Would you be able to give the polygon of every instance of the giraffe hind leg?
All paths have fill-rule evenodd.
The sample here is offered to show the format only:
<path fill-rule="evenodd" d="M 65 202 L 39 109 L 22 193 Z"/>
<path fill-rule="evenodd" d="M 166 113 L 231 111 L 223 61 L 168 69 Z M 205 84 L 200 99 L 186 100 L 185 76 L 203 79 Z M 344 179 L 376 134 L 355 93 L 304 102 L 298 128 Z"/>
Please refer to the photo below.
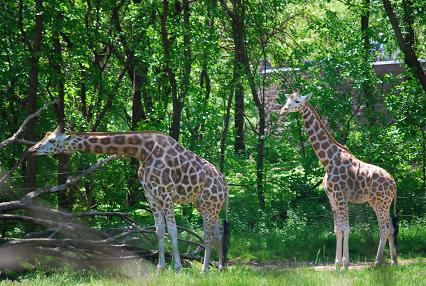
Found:
<path fill-rule="evenodd" d="M 164 215 L 166 220 L 167 228 L 167 229 L 172 245 L 174 264 L 174 268 L 177 272 L 178 271 L 180 270 L 182 266 L 179 252 L 178 247 L 178 239 L 177 241 L 178 235 L 177 228 L 174 214 L 173 209 L 172 202 L 171 198 L 166 200 L 164 208 Z"/>
<path fill-rule="evenodd" d="M 157 200 L 148 194 L 146 194 L 147 199 L 150 205 L 151 209 L 153 213 L 156 229 L 156 232 L 158 243 L 159 254 L 157 268 L 157 272 L 162 272 L 165 268 L 165 245 L 164 241 L 165 237 L 165 225 L 163 211 L 162 213 L 161 207 Z"/>
<path fill-rule="evenodd" d="M 389 213 L 389 208 L 386 208 L 382 206 L 383 207 L 373 207 L 374 210 L 376 214 L 378 220 L 380 235 L 380 239 L 378 248 L 376 256 L 375 265 L 378 266 L 382 264 L 383 262 L 384 247 L 385 247 L 387 239 L 392 235 L 393 235 L 392 230 L 393 228 L 391 224 Z M 393 238 L 392 241 L 390 239 L 390 243 L 393 243 Z"/>
<path fill-rule="evenodd" d="M 224 270 L 224 261 L 223 242 L 223 229 L 219 222 L 217 222 L 214 227 L 213 237 L 216 245 L 217 246 L 219 261 L 218 269 L 221 271 L 222 270 Z"/>

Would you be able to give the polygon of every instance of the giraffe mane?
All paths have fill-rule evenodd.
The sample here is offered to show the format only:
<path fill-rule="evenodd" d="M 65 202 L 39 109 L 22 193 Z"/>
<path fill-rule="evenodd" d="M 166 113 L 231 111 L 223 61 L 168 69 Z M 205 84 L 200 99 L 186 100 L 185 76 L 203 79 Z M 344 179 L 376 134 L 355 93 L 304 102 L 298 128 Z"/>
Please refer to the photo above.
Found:
<path fill-rule="evenodd" d="M 160 134 L 169 136 L 169 135 L 165 133 L 160 131 L 150 130 L 146 130 L 142 131 L 134 131 L 116 132 L 71 132 L 67 134 L 74 135 L 89 135 L 87 136 L 94 135 L 100 135 L 98 136 L 107 135 L 116 135 L 135 134 Z"/>
<path fill-rule="evenodd" d="M 331 141 L 339 147 L 346 151 L 350 154 L 353 155 L 349 149 L 345 146 L 338 142 L 337 141 L 331 134 L 320 118 L 318 114 L 314 108 L 307 102 L 305 102 L 306 106 L 311 110 L 319 123 L 320 126 L 324 131 Z"/>

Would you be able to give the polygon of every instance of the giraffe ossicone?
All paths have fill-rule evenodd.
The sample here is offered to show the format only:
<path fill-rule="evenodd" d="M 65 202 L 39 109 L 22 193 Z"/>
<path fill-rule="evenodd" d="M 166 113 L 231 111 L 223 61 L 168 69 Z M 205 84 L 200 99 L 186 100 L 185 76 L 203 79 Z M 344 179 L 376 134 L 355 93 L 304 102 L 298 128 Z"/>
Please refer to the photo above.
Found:
<path fill-rule="evenodd" d="M 349 250 L 348 246 L 349 230 L 348 203 L 368 203 L 373 209 L 378 219 L 380 234 L 380 240 L 376 257 L 376 265 L 382 264 L 384 249 L 387 239 L 389 242 L 392 264 L 397 264 L 396 239 L 397 218 L 395 213 L 391 220 L 389 211 L 396 194 L 396 185 L 392 176 L 382 168 L 359 160 L 344 146 L 338 143 L 329 132 L 312 106 L 307 102 L 312 95 L 301 96 L 298 92 L 293 92 L 288 98 L 286 103 L 279 114 L 284 115 L 290 112 L 300 112 L 303 118 L 305 126 L 313 147 L 318 158 L 324 167 L 326 173 L 322 181 L 332 209 L 334 221 L 334 230 L 336 237 L 336 268 L 343 267 L 347 268 L 349 263 Z"/>
<path fill-rule="evenodd" d="M 227 184 L 223 175 L 209 162 L 183 147 L 175 140 L 166 134 L 154 131 L 134 132 L 82 132 L 65 134 L 60 126 L 55 131 L 47 133 L 44 138 L 28 150 L 35 155 L 44 155 L 64 153 L 70 154 L 79 151 L 84 151 L 97 153 L 125 155 L 136 158 L 141 162 L 137 173 L 154 216 L 159 250 L 159 255 L 157 269 L 160 271 L 165 269 L 165 250 L 164 241 L 166 224 L 168 233 L 172 243 L 174 263 L 174 267 L 177 271 L 182 267 L 178 249 L 177 230 L 173 208 L 174 203 L 182 204 L 193 203 L 202 216 L 204 225 L 204 259 L 202 271 L 208 272 L 213 238 L 217 243 L 219 262 L 219 269 L 223 269 L 226 265 L 227 242 L 229 238 L 229 229 L 223 230 L 219 224 L 219 216 L 222 206 L 228 201 L 228 193 Z M 224 228 L 229 225 L 225 220 Z"/>

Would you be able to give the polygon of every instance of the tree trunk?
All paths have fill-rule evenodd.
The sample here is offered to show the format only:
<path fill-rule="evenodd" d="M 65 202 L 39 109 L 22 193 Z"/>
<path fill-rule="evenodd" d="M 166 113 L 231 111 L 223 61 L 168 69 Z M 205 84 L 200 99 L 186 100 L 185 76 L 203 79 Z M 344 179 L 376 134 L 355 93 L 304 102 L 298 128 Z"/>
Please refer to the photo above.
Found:
<path fill-rule="evenodd" d="M 54 32 L 53 39 L 53 46 L 52 65 L 55 76 L 52 82 L 56 83 L 57 94 L 58 98 L 58 103 L 55 109 L 57 117 L 57 123 L 65 127 L 65 110 L 64 106 L 65 86 L 65 77 L 62 70 L 63 65 L 62 48 L 61 42 L 59 38 L 59 34 L 56 32 Z M 67 180 L 68 176 L 70 176 L 71 168 L 70 156 L 66 154 L 57 154 L 58 162 L 58 185 L 65 184 Z M 58 206 L 63 209 L 72 210 L 75 199 L 75 191 L 67 189 L 69 190 L 62 192 L 58 192 Z M 61 15 L 57 16 L 58 21 L 61 21 Z"/>
<path fill-rule="evenodd" d="M 177 92 L 177 88 L 176 77 L 171 64 L 170 40 L 169 39 L 167 29 L 167 20 L 169 9 L 169 4 L 167 0 L 163 0 L 163 12 L 161 15 L 161 31 L 163 48 L 163 52 L 165 64 L 165 70 L 168 77 L 172 95 L 172 101 L 173 109 L 172 122 L 170 130 L 170 134 L 175 140 L 179 140 L 181 120 L 182 109 L 182 104 Z"/>
<path fill-rule="evenodd" d="M 236 78 L 235 81 L 235 113 L 234 117 L 235 129 L 235 136 L 234 149 L 236 153 L 240 153 L 245 150 L 244 129 L 244 94 L 243 81 L 244 67 L 245 45 L 244 8 L 242 7 L 243 3 L 237 3 L 234 9 L 234 15 L 232 18 L 232 29 L 234 45 L 234 59 L 235 63 L 234 66 Z"/>
<path fill-rule="evenodd" d="M 33 35 L 33 42 L 30 60 L 30 65 L 28 95 L 27 105 L 26 108 L 29 115 L 35 112 L 37 108 L 37 94 L 38 84 L 39 62 L 42 40 L 42 28 L 43 21 L 42 14 L 42 0 L 35 0 L 35 23 Z M 24 174 L 24 188 L 33 189 L 36 187 L 36 158 L 31 156 L 27 158 Z M 27 125 L 25 135 L 26 139 L 32 141 L 36 141 L 35 120 L 31 120 Z"/>
<path fill-rule="evenodd" d="M 406 65 L 411 68 L 414 72 L 420 83 L 425 93 L 426 91 L 426 76 L 420 63 L 417 57 L 413 47 L 408 44 L 405 40 L 403 36 L 392 6 L 389 0 L 383 0 L 384 7 L 387 15 L 390 21 L 396 37 L 398 44 L 404 55 Z"/>
<path fill-rule="evenodd" d="M 232 105 L 236 76 L 236 70 L 234 67 L 234 71 L 232 80 L 230 85 L 230 89 L 228 97 L 226 104 L 226 108 L 224 118 L 224 123 L 221 135 L 220 150 L 219 166 L 219 170 L 223 173 L 224 173 L 224 165 L 225 157 L 226 143 L 229 127 L 230 116 Z"/>

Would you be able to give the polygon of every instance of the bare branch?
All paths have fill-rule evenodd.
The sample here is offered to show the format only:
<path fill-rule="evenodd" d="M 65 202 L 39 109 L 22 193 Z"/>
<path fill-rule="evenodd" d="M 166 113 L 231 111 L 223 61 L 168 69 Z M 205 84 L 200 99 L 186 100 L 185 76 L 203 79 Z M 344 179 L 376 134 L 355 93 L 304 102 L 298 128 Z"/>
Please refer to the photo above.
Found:
<path fill-rule="evenodd" d="M 57 102 L 55 101 L 51 102 L 49 102 L 39 109 L 34 113 L 28 116 L 24 121 L 16 132 L 9 138 L 5 140 L 0 143 L 0 150 L 4 148 L 7 145 L 15 142 L 19 139 L 16 137 L 18 137 L 28 123 L 29 122 L 34 118 L 40 116 L 41 112 L 48 108 L 50 104 L 55 103 Z M 30 141 L 25 141 L 28 142 Z"/>
<path fill-rule="evenodd" d="M 68 180 L 65 184 L 58 185 L 53 187 L 45 187 L 39 188 L 27 194 L 19 200 L 0 203 L 0 212 L 8 211 L 20 208 L 25 208 L 29 209 L 33 200 L 42 194 L 47 193 L 55 193 L 66 189 L 73 185 L 79 181 L 84 177 L 109 161 L 121 157 L 116 155 L 113 155 L 99 160 L 93 165 L 92 165 L 77 176 Z"/>

